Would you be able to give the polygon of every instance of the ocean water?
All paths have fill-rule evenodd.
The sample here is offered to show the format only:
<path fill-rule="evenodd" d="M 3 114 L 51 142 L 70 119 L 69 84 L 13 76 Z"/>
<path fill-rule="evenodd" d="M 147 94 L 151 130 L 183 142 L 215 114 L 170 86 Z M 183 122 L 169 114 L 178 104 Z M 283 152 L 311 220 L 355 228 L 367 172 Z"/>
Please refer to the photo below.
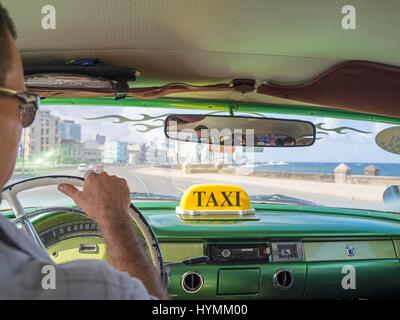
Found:
<path fill-rule="evenodd" d="M 288 172 L 309 173 L 332 174 L 334 170 L 340 163 L 303 162 L 292 162 L 288 163 L 284 162 L 271 162 L 267 164 L 256 164 L 255 170 L 259 171 L 272 172 Z M 369 165 L 375 165 L 379 170 L 378 176 L 389 176 L 400 177 L 400 163 L 395 164 L 393 163 L 344 163 L 351 169 L 351 173 L 357 175 L 362 175 L 364 174 L 363 170 Z"/>

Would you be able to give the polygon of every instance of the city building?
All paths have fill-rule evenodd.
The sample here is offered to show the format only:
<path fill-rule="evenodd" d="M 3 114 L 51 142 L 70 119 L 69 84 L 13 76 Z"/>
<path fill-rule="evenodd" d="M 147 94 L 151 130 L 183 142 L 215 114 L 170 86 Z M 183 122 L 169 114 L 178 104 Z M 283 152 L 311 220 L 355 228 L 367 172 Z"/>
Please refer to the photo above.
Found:
<path fill-rule="evenodd" d="M 40 110 L 37 114 L 35 120 L 32 125 L 24 130 L 23 137 L 24 137 L 23 144 L 24 147 L 23 154 L 25 160 L 32 160 L 36 158 L 40 158 L 47 154 L 51 153 L 59 146 L 60 142 L 60 138 L 58 129 L 60 120 L 59 118 L 52 115 L 49 111 L 45 110 Z"/>
<path fill-rule="evenodd" d="M 81 140 L 81 125 L 71 120 L 61 120 L 59 123 L 59 128 L 60 138 L 63 140 L 72 140 L 80 142 Z"/>
<path fill-rule="evenodd" d="M 100 135 L 101 134 L 96 134 L 96 138 L 95 139 L 97 144 L 102 145 L 104 145 L 106 141 L 106 136 Z"/>
<path fill-rule="evenodd" d="M 96 149 L 98 149 L 100 146 L 97 142 L 96 140 L 87 140 L 83 142 L 85 143 L 84 144 L 85 148 Z"/>
<path fill-rule="evenodd" d="M 71 139 L 69 140 L 62 140 L 58 149 L 58 153 L 57 155 L 58 157 L 57 162 L 63 164 L 73 164 L 82 163 L 84 159 L 84 144 L 80 142 Z"/>
<path fill-rule="evenodd" d="M 88 140 L 84 142 L 85 148 L 86 149 L 91 149 L 92 151 L 92 156 L 94 156 L 94 152 L 99 153 L 99 156 L 97 162 L 102 162 L 105 156 L 104 153 L 105 148 L 105 144 L 101 144 L 102 141 L 105 141 L 105 139 L 103 140 L 95 139 L 97 140 Z M 99 151 L 94 151 L 94 149 L 98 150 Z M 97 138 L 99 135 L 96 136 L 96 137 Z M 96 157 L 97 159 L 97 154 Z"/>
<path fill-rule="evenodd" d="M 145 164 L 147 162 L 146 157 L 148 146 L 144 143 L 140 145 L 139 150 L 140 148 L 139 153 L 138 164 Z"/>
<path fill-rule="evenodd" d="M 167 164 L 168 162 L 167 154 L 167 149 L 161 146 L 157 146 L 156 144 L 152 142 L 148 147 L 146 151 L 146 163 L 155 165 L 154 164 L 158 165 L 163 164 Z"/>
<path fill-rule="evenodd" d="M 83 151 L 83 163 L 92 164 L 101 163 L 102 161 L 102 150 L 97 148 L 87 148 L 85 147 Z"/>
<path fill-rule="evenodd" d="M 128 145 L 128 163 L 132 165 L 141 163 L 140 162 L 140 145 L 131 143 L 129 144 Z"/>
<path fill-rule="evenodd" d="M 114 164 L 127 164 L 129 159 L 128 154 L 128 144 L 127 142 L 117 141 L 106 141 L 104 147 L 104 157 L 103 159 L 105 163 Z"/>

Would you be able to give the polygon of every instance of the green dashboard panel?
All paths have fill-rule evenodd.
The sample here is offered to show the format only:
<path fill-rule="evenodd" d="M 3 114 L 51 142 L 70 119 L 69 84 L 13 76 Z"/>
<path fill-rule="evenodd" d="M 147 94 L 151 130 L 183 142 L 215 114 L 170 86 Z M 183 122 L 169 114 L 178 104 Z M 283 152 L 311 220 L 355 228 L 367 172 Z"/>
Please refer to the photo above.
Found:
<path fill-rule="evenodd" d="M 373 259 L 395 259 L 396 255 L 393 240 L 371 240 L 357 241 L 351 240 L 349 241 L 329 241 L 307 242 L 303 242 L 306 261 L 345 261 Z M 354 255 L 349 255 L 344 248 L 348 247 L 346 246 L 356 248 Z"/>
<path fill-rule="evenodd" d="M 169 262 L 178 262 L 198 256 L 202 256 L 204 253 L 204 242 L 184 242 L 186 243 L 178 242 L 162 242 L 159 244 L 163 255 L 164 262 L 168 263 Z"/>
<path fill-rule="evenodd" d="M 218 272 L 218 280 L 217 295 L 230 295 L 234 294 L 247 295 L 255 295 L 259 293 L 260 289 L 260 280 L 261 272 L 260 268 L 220 268 Z M 232 279 L 237 279 L 233 282 Z"/>
<path fill-rule="evenodd" d="M 173 298 L 182 299 L 231 299 L 235 298 L 248 299 L 296 299 L 337 298 L 386 296 L 391 297 L 400 295 L 400 263 L 394 248 L 393 240 L 337 241 L 328 238 L 325 242 L 303 242 L 305 257 L 305 261 L 279 263 L 272 261 L 256 264 L 212 264 L 192 266 L 176 265 L 170 267 L 170 281 L 169 292 Z M 203 277 L 204 283 L 201 290 L 192 293 L 184 290 L 182 284 L 182 280 L 185 275 L 192 272 L 196 273 Z M 275 274 L 282 269 L 290 271 L 293 276 L 293 285 L 285 291 L 274 286 L 273 279 Z M 180 249 L 186 246 L 182 243 L 162 244 L 164 257 L 171 257 L 170 250 L 175 253 L 174 257 L 176 262 L 189 258 L 187 254 L 179 255 Z M 342 285 L 343 279 L 346 275 L 345 268 L 349 266 L 353 266 L 356 279 L 356 288 L 345 290 Z M 196 255 L 205 254 L 205 244 L 199 243 L 194 243 L 190 246 L 195 249 Z M 348 245 L 353 246 L 357 252 L 352 256 L 347 255 L 345 249 Z"/>
<path fill-rule="evenodd" d="M 374 297 L 392 297 L 400 295 L 400 269 L 399 253 L 400 249 L 400 232 L 399 217 L 391 214 L 339 209 L 335 210 L 324 208 L 300 208 L 296 206 L 264 205 L 255 205 L 260 221 L 211 221 L 183 222 L 174 214 L 175 204 L 170 203 L 159 207 L 153 204 L 145 203 L 141 209 L 157 234 L 165 261 L 178 263 L 193 256 L 207 255 L 207 246 L 214 243 L 224 243 L 240 245 L 244 243 L 277 243 L 291 241 L 300 241 L 305 255 L 303 261 L 291 262 L 267 261 L 255 264 L 243 263 L 213 263 L 189 266 L 178 264 L 169 267 L 170 276 L 169 289 L 172 299 L 302 299 Z M 188 293 L 183 284 L 183 276 L 194 272 L 203 278 L 202 288 Z M 274 275 L 281 270 L 288 270 L 293 275 L 293 282 L 289 288 L 283 289 L 274 285 Z M 349 265 L 355 269 L 355 288 L 344 289 L 342 283 Z M 355 249 L 353 255 L 348 253 L 347 248 Z"/>
<path fill-rule="evenodd" d="M 309 299 L 347 298 L 355 297 L 360 298 L 368 298 L 372 297 L 381 298 L 395 298 L 400 296 L 400 268 L 398 259 L 385 259 L 381 260 L 351 261 L 351 265 L 348 261 L 322 262 L 307 263 L 308 272 L 307 273 L 307 290 L 305 291 L 304 298 Z M 354 289 L 344 289 L 342 283 L 349 265 L 353 268 L 354 276 Z"/>
<path fill-rule="evenodd" d="M 169 290 L 171 298 L 178 299 L 302 299 L 356 298 L 385 297 L 391 298 L 399 297 L 400 279 L 400 268 L 398 259 L 351 261 L 355 271 L 355 289 L 346 289 L 341 285 L 346 274 L 342 271 L 349 265 L 347 261 L 300 263 L 288 263 L 253 265 L 239 265 L 227 267 L 226 265 L 205 265 L 193 267 L 181 266 L 174 267 L 171 273 Z M 189 272 L 196 272 L 204 278 L 204 285 L 198 292 L 189 293 L 182 289 L 182 276 Z M 283 269 L 288 270 L 293 274 L 293 284 L 288 290 L 283 290 L 274 286 L 273 279 L 276 272 Z"/>
<path fill-rule="evenodd" d="M 307 268 L 305 263 L 294 263 L 290 266 L 295 280 L 289 290 L 280 290 L 275 288 L 273 282 L 273 278 L 276 271 L 287 267 L 286 263 L 276 264 L 267 264 L 225 265 L 201 265 L 189 267 L 187 266 L 176 266 L 171 269 L 169 292 L 172 299 L 278 299 L 302 299 L 306 284 Z M 181 286 L 182 276 L 189 272 L 194 272 L 201 275 L 204 280 L 203 287 L 198 292 L 192 293 L 187 293 Z"/>

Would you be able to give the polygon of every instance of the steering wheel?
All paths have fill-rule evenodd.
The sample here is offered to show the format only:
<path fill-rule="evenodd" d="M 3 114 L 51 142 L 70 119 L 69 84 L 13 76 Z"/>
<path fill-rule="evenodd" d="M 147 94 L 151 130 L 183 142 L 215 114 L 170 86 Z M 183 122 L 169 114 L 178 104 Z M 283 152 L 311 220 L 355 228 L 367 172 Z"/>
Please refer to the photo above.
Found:
<path fill-rule="evenodd" d="M 20 224 L 27 232 L 38 247 L 47 252 L 45 247 L 41 239 L 30 220 L 32 218 L 47 213 L 68 212 L 87 216 L 81 209 L 65 207 L 52 207 L 44 208 L 27 213 L 17 197 L 20 192 L 40 187 L 63 184 L 70 184 L 76 187 L 83 187 L 84 179 L 80 177 L 68 176 L 42 176 L 44 177 L 33 178 L 21 181 L 10 185 L 4 188 L 2 192 L 2 198 L 8 201 L 16 217 L 12 222 L 15 224 Z M 153 264 L 160 273 L 162 278 L 164 277 L 163 263 L 162 256 L 157 240 L 150 226 L 141 213 L 132 203 L 129 210 L 130 216 L 135 224 L 142 234 L 146 243 Z"/>

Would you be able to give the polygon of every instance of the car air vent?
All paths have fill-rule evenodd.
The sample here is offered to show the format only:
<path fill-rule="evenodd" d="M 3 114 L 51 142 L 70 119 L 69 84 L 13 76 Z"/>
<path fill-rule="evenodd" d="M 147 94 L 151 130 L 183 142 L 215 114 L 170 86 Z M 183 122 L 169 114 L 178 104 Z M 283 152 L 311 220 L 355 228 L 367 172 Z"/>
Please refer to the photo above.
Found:
<path fill-rule="evenodd" d="M 273 277 L 273 283 L 274 287 L 278 289 L 285 290 L 289 289 L 292 286 L 294 279 L 293 275 L 291 271 L 285 269 L 281 269 L 276 272 Z"/>
<path fill-rule="evenodd" d="M 203 284 L 203 278 L 200 273 L 194 272 L 186 272 L 182 277 L 181 282 L 181 286 L 184 291 L 188 293 L 195 293 L 199 291 L 202 288 Z"/>

